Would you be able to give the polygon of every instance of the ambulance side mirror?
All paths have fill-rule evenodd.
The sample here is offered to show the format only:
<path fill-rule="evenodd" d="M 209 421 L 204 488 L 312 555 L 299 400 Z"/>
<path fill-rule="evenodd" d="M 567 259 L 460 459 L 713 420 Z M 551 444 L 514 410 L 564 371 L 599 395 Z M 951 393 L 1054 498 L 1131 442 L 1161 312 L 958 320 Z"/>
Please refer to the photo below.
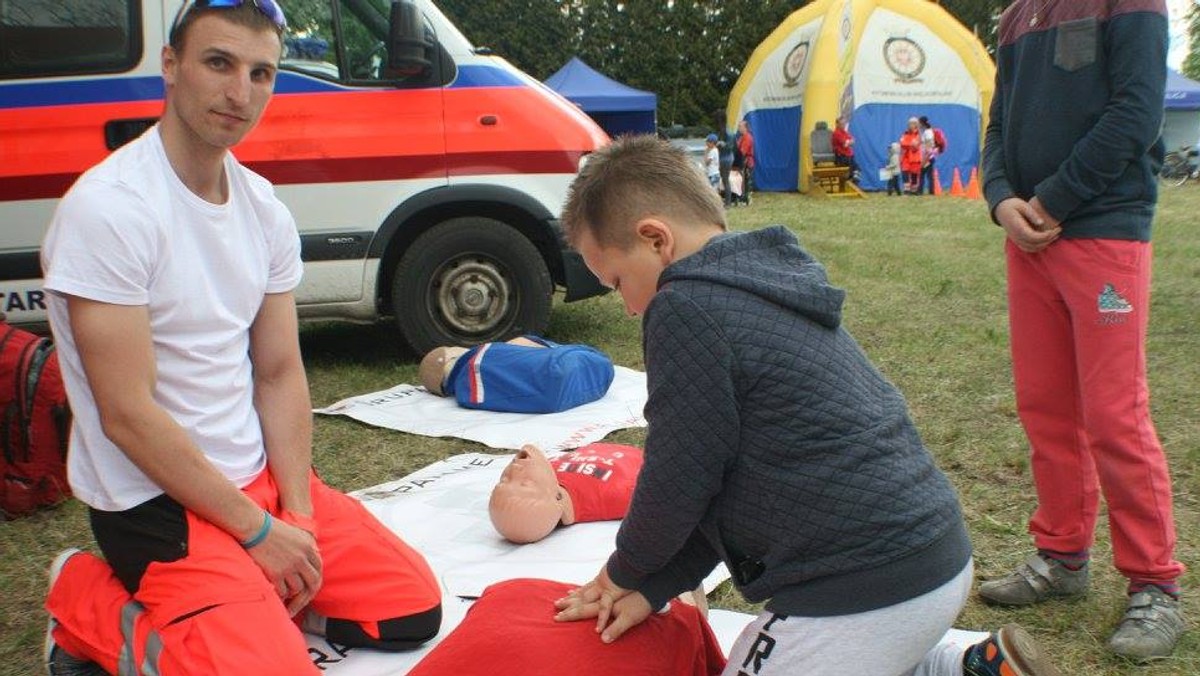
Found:
<path fill-rule="evenodd" d="M 392 2 L 389 25 L 388 64 L 389 70 L 400 76 L 409 77 L 428 72 L 431 66 L 428 56 L 429 51 L 433 46 L 433 42 L 427 37 L 423 20 L 420 10 L 414 3 L 406 0 Z"/>

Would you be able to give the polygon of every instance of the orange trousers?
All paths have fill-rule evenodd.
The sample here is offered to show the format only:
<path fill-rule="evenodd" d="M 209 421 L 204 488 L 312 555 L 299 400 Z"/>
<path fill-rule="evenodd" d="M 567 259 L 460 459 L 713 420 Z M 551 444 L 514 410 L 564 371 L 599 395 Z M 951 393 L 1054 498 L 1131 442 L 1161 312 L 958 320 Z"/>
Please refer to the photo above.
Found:
<path fill-rule="evenodd" d="M 287 675 L 320 673 L 309 657 L 304 637 L 265 575 L 231 535 L 188 511 L 187 518 L 187 552 L 183 559 L 150 563 L 135 594 L 131 597 L 104 560 L 88 553 L 71 556 L 48 595 L 45 608 L 59 623 L 53 638 L 70 654 L 92 660 L 113 674 L 159 673 L 165 676 L 235 674 Z M 380 638 L 380 624 L 440 608 L 440 587 L 423 557 L 381 524 L 355 500 L 326 486 L 314 473 L 309 477 L 324 583 L 307 609 L 327 617 L 356 622 L 369 637 Z M 280 512 L 277 488 L 267 471 L 242 491 L 275 516 Z"/>

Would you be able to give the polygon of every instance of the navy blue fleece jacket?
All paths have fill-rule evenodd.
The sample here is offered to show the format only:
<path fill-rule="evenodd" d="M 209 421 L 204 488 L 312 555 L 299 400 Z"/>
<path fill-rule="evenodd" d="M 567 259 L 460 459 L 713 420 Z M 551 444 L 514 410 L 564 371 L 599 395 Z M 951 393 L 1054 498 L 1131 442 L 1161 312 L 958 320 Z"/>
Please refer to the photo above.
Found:
<path fill-rule="evenodd" d="M 1029 200 L 1036 195 L 1048 213 L 1062 222 L 1064 238 L 1099 238 L 1148 241 L 1157 193 L 1155 178 L 1164 156 L 1160 133 L 1163 119 L 1168 19 L 1164 0 L 1017 0 L 1001 15 L 995 96 L 992 102 L 983 155 L 984 193 L 992 212 L 1001 201 L 1014 196 Z"/>
<path fill-rule="evenodd" d="M 649 396 L 645 411 L 649 426 L 641 474 L 606 570 L 617 585 L 642 592 L 655 608 L 696 585 L 724 558 L 745 598 L 786 615 L 827 616 L 860 612 L 899 603 L 936 588 L 958 574 L 970 558 L 970 547 L 956 494 L 923 445 L 897 389 L 878 372 L 840 322 L 844 292 L 829 285 L 823 267 L 802 249 L 788 229 L 777 226 L 754 232 L 716 237 L 698 252 L 667 267 L 642 321 Z"/>

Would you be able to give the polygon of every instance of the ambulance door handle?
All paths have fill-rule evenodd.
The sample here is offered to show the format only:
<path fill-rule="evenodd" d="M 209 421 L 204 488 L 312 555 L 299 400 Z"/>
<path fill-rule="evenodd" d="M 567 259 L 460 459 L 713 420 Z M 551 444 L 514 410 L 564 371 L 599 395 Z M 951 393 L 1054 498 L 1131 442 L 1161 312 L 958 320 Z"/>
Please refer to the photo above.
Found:
<path fill-rule="evenodd" d="M 498 122 L 497 116 L 493 115 L 484 115 L 479 118 L 479 123 L 484 126 L 495 126 Z"/>
<path fill-rule="evenodd" d="M 106 147 L 110 150 L 114 150 L 135 139 L 156 122 L 158 118 L 131 118 L 129 119 L 119 119 L 107 121 L 104 126 L 104 134 Z"/>

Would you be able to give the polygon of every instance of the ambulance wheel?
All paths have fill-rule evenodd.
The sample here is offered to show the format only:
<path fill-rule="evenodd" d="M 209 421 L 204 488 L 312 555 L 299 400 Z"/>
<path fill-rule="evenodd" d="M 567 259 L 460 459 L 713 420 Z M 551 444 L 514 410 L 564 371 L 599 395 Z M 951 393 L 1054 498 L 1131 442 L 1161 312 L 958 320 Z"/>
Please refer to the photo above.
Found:
<path fill-rule="evenodd" d="M 510 338 L 519 334 L 544 332 L 549 323 L 553 286 L 546 264 L 533 244 L 514 228 L 496 220 L 476 217 L 450 219 L 434 227 L 417 238 L 401 258 L 392 281 L 392 305 L 397 324 L 410 346 L 420 355 L 440 345 L 467 345 Z"/>

